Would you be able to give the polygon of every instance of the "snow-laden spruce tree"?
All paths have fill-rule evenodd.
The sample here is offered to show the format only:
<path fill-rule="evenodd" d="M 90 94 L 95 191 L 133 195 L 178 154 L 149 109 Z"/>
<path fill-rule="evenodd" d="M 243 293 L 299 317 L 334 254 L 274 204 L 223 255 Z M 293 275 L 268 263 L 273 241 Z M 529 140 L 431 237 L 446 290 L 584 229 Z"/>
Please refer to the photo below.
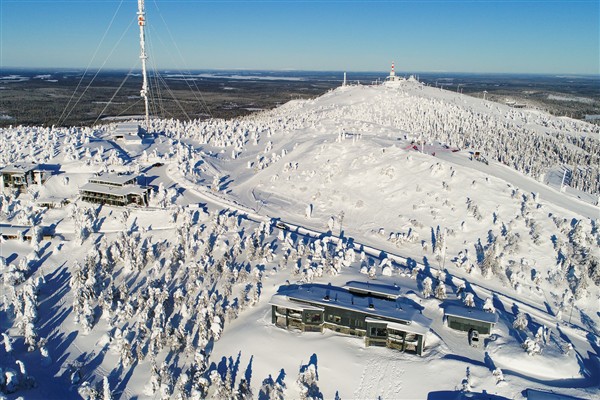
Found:
<path fill-rule="evenodd" d="M 475 307 L 475 303 L 474 294 L 469 292 L 470 293 L 466 293 L 463 300 L 464 305 L 468 307 Z"/>
<path fill-rule="evenodd" d="M 522 346 L 525 351 L 531 356 L 538 355 L 536 354 L 541 354 L 542 350 L 540 344 L 530 338 L 528 338 L 523 342 Z"/>
<path fill-rule="evenodd" d="M 439 300 L 444 300 L 447 298 L 446 287 L 444 283 L 444 282 L 439 280 L 437 283 L 435 290 L 435 297 Z"/>
<path fill-rule="evenodd" d="M 499 368 L 495 368 L 492 373 L 496 380 L 496 384 L 500 384 L 498 383 L 505 381 L 502 370 Z"/>
<path fill-rule="evenodd" d="M 13 350 L 13 345 L 12 347 L 13 340 L 7 333 L 3 332 L 1 333 L 2 337 L 2 344 L 4 345 L 4 349 L 7 354 L 11 354 Z"/>
<path fill-rule="evenodd" d="M 260 390 L 259 389 L 258 399 L 263 400 L 284 400 L 284 392 L 285 384 L 279 382 L 274 381 L 270 374 L 266 379 L 263 380 Z"/>
<path fill-rule="evenodd" d="M 19 385 L 20 389 L 27 389 L 35 387 L 36 383 L 34 378 L 27 373 L 27 370 L 24 363 L 20 360 L 16 360 L 15 362 L 19 368 Z"/>
<path fill-rule="evenodd" d="M 27 346 L 28 351 L 31 352 L 35 350 L 38 340 L 38 335 L 37 330 L 33 322 L 26 322 L 24 329 L 24 341 Z"/>
<path fill-rule="evenodd" d="M 496 312 L 495 307 L 494 307 L 492 298 L 488 297 L 488 299 L 487 297 L 483 306 L 483 310 L 487 312 L 494 313 Z"/>
<path fill-rule="evenodd" d="M 498 273 L 498 276 L 500 276 L 500 272 L 502 268 L 499 255 L 499 248 L 498 243 L 495 239 L 488 247 L 485 251 L 483 259 L 480 265 L 482 276 L 487 279 L 491 277 L 493 273 Z"/>
<path fill-rule="evenodd" d="M 237 400 L 252 400 L 253 398 L 253 393 L 251 388 L 248 382 L 245 378 L 241 378 L 237 388 L 234 394 L 234 399 Z"/>
<path fill-rule="evenodd" d="M 461 385 L 461 391 L 464 392 L 471 392 L 472 388 L 471 385 L 471 378 L 470 369 L 468 366 L 466 369 L 466 374 L 464 379 L 462 380 Z"/>
<path fill-rule="evenodd" d="M 300 391 L 300 399 L 305 400 L 312 400 L 323 399 L 323 395 L 318 386 L 318 379 L 316 355 L 314 353 L 309 363 L 301 366 L 296 383 Z"/>
<path fill-rule="evenodd" d="M 440 262 L 444 256 L 445 251 L 446 247 L 446 238 L 447 234 L 446 229 L 441 229 L 439 225 L 438 225 L 435 233 L 431 235 L 434 237 L 434 241 L 432 250 L 434 254 L 437 261 Z"/>
<path fill-rule="evenodd" d="M 107 375 L 103 379 L 103 383 L 102 400 L 112 400 L 113 398 L 112 393 L 110 389 L 110 386 Z"/>
<path fill-rule="evenodd" d="M 432 286 L 432 281 L 430 277 L 426 277 L 423 279 L 422 286 L 422 294 L 424 298 L 428 298 L 432 295 L 433 291 Z"/>
<path fill-rule="evenodd" d="M 218 400 L 230 398 L 231 390 L 227 388 L 223 379 L 219 372 L 216 370 L 212 370 L 210 373 L 210 380 L 211 384 L 210 388 L 213 392 L 212 399 Z"/>
<path fill-rule="evenodd" d="M 312 204 L 308 204 L 305 210 L 305 217 L 308 219 L 312 218 L 313 206 Z"/>
<path fill-rule="evenodd" d="M 514 328 L 518 330 L 523 331 L 527 328 L 528 322 L 527 314 L 524 313 L 519 311 L 513 323 L 513 328 Z"/>
<path fill-rule="evenodd" d="M 182 371 L 177 380 L 175 386 L 176 400 L 186 400 L 190 398 L 190 377 L 188 371 Z"/>

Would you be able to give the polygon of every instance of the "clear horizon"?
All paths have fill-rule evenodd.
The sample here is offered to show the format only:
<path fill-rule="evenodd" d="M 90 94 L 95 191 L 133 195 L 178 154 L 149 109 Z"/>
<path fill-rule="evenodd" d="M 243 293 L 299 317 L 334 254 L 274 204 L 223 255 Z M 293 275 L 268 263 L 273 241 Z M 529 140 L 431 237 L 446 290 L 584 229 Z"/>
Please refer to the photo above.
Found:
<path fill-rule="evenodd" d="M 386 72 L 393 61 L 398 71 L 427 73 L 600 75 L 600 3 L 596 0 L 551 1 L 545 0 L 474 1 L 470 0 L 398 1 L 262 1 L 146 0 L 149 65 L 158 70 L 203 70 L 351 72 Z M 0 5 L 0 67 L 20 69 L 82 69 L 127 70 L 140 68 L 135 0 L 1 0 Z"/>
<path fill-rule="evenodd" d="M 388 74 L 390 69 L 384 70 L 322 70 L 298 69 L 294 70 L 290 69 L 233 69 L 225 68 L 187 69 L 159 68 L 158 71 L 162 73 L 167 72 L 179 72 L 183 73 L 208 72 L 212 71 L 223 72 L 271 72 L 282 73 L 286 72 L 299 73 L 341 73 L 372 74 Z M 600 79 L 600 74 L 572 73 L 532 72 L 474 72 L 452 71 L 415 71 L 401 70 L 395 68 L 396 74 L 425 74 L 432 75 L 437 74 L 446 75 L 493 75 L 526 76 L 528 75 L 549 77 L 554 76 L 559 77 L 563 76 L 576 77 L 596 78 Z M 46 67 L 0 66 L 0 70 L 16 71 L 19 70 L 35 72 L 54 71 L 67 72 L 71 71 L 76 72 L 84 72 L 87 67 Z M 115 67 L 117 68 L 90 68 L 87 73 L 96 72 L 125 72 L 139 74 L 141 73 L 141 68 L 131 70 Z M 152 74 L 153 70 L 148 73 Z"/>

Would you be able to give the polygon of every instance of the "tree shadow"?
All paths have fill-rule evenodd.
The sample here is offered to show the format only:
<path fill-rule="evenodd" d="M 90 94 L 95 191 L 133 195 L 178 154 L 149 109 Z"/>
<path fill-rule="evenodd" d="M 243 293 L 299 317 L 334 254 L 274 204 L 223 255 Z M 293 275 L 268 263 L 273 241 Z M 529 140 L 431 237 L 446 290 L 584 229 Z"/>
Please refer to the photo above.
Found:
<path fill-rule="evenodd" d="M 458 390 L 456 391 L 441 391 L 429 392 L 426 399 L 429 400 L 461 400 L 465 399 L 482 400 L 509 400 L 509 398 L 503 397 L 498 395 L 487 393 L 487 391 L 477 392 L 470 392 L 466 393 Z"/>
<path fill-rule="evenodd" d="M 252 355 L 249 360 L 248 364 L 244 373 L 244 377 L 246 381 L 248 384 L 249 385 L 251 384 L 252 372 L 253 355 Z"/>

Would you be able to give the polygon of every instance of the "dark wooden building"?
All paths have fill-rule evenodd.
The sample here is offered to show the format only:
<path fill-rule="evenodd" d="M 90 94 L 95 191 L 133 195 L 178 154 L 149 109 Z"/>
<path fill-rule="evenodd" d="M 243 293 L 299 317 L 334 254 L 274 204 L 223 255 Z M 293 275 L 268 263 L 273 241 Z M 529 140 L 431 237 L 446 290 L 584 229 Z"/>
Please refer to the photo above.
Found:
<path fill-rule="evenodd" d="M 278 293 L 271 298 L 272 312 L 272 322 L 277 326 L 287 329 L 295 329 L 312 332 L 321 332 L 325 329 L 364 338 L 366 346 L 384 346 L 422 355 L 425 345 L 425 338 L 432 320 L 423 316 L 413 303 L 399 295 L 399 287 L 375 284 L 371 289 L 366 282 L 349 282 L 345 287 L 317 284 L 289 285 L 280 287 Z"/>
<path fill-rule="evenodd" d="M 467 332 L 472 329 L 476 330 L 481 334 L 490 334 L 498 320 L 498 316 L 495 312 L 492 313 L 470 307 L 467 307 L 455 305 L 450 305 L 445 308 L 445 316 L 448 327 L 453 329 Z"/>

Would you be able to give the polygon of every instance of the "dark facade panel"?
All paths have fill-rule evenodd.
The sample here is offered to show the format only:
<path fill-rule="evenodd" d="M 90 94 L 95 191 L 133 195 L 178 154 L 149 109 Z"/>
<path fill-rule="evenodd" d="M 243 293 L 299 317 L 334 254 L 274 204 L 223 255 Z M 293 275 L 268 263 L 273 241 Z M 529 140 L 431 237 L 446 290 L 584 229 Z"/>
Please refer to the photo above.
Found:
<path fill-rule="evenodd" d="M 483 334 L 490 334 L 493 327 L 493 324 L 481 321 L 477 321 L 459 317 L 447 315 L 447 321 L 448 327 L 456 330 L 468 332 L 470 329 L 474 329 Z"/>

